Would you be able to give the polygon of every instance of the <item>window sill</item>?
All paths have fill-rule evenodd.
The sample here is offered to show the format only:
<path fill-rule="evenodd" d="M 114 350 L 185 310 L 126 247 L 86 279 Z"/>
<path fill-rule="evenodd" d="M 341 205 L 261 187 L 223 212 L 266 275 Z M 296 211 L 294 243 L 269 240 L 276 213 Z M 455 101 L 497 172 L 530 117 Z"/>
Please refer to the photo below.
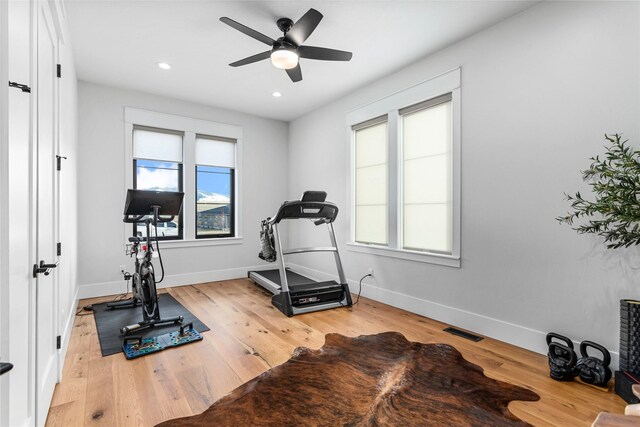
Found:
<path fill-rule="evenodd" d="M 244 238 L 240 237 L 230 237 L 228 238 L 195 239 L 189 240 L 178 240 L 160 241 L 160 250 L 193 247 L 199 247 L 216 246 L 227 245 L 242 244 Z"/>
<path fill-rule="evenodd" d="M 439 265 L 457 268 L 461 266 L 460 258 L 452 255 L 444 255 L 438 254 L 387 248 L 379 246 L 348 242 L 347 244 L 347 250 L 354 252 L 369 254 L 388 257 L 412 261 Z"/>

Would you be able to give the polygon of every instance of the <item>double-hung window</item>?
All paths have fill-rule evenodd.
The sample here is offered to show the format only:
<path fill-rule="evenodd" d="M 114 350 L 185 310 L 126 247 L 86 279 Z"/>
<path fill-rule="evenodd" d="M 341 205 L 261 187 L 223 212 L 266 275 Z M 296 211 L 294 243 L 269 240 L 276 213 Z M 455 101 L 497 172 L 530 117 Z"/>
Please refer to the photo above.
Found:
<path fill-rule="evenodd" d="M 387 115 L 354 126 L 355 154 L 355 242 L 388 245 L 388 203 L 387 196 L 388 186 L 387 136 L 388 130 Z"/>
<path fill-rule="evenodd" d="M 234 182 L 236 158 L 236 140 L 202 135 L 197 135 L 195 151 L 196 195 L 196 238 L 219 237 L 230 237 L 234 235 L 234 211 L 235 201 Z"/>
<path fill-rule="evenodd" d="M 460 70 L 456 69 L 353 111 L 347 117 L 352 147 L 351 176 L 352 240 L 349 250 L 452 266 L 460 266 Z"/>
<path fill-rule="evenodd" d="M 453 243 L 452 227 L 453 223 L 452 195 L 452 131 L 451 92 L 399 110 L 401 129 L 402 174 L 401 178 L 402 194 L 402 247 L 408 250 L 429 251 L 451 255 Z"/>
<path fill-rule="evenodd" d="M 172 221 L 159 223 L 156 230 L 160 239 L 171 240 L 165 247 L 169 248 L 176 247 L 236 244 L 241 243 L 241 225 L 237 219 L 241 208 L 241 174 L 243 129 L 238 126 L 125 107 L 125 160 L 126 164 L 125 189 L 131 188 L 160 191 L 177 191 L 184 192 L 181 214 Z M 125 225 L 125 240 L 135 232 L 145 232 L 144 225 L 134 224 L 132 230 L 131 225 Z"/>
<path fill-rule="evenodd" d="M 181 132 L 160 129 L 138 126 L 134 126 L 133 131 L 133 188 L 144 190 L 167 191 L 182 191 L 183 187 L 183 133 Z M 170 222 L 157 224 L 158 238 L 163 240 L 182 239 L 183 235 L 183 217 L 182 213 Z M 133 235 L 139 232 L 146 237 L 146 229 L 144 225 L 133 223 Z"/>

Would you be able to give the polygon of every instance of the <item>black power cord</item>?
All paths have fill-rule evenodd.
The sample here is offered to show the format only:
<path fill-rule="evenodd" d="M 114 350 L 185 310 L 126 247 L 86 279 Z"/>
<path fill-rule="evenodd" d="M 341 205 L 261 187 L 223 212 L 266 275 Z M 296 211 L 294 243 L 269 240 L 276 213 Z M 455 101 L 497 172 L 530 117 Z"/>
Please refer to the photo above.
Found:
<path fill-rule="evenodd" d="M 367 277 L 373 277 L 373 274 L 369 273 L 368 273 L 361 278 L 359 282 L 359 290 L 358 292 L 356 301 L 353 304 L 354 306 L 358 304 L 360 297 L 362 289 L 362 281 Z"/>
<path fill-rule="evenodd" d="M 129 284 L 132 277 L 131 273 L 120 270 L 123 275 L 123 277 L 126 282 L 126 292 L 115 297 L 111 302 L 117 302 L 126 299 L 129 293 Z"/>
<path fill-rule="evenodd" d="M 85 305 L 77 310 L 75 314 L 75 316 L 83 316 L 92 315 L 93 313 L 93 306 L 91 305 Z M 88 313 L 81 314 L 83 311 L 87 311 Z"/>
<path fill-rule="evenodd" d="M 117 302 L 126 299 L 129 293 L 129 284 L 132 276 L 129 272 L 121 271 L 123 275 L 126 282 L 126 292 L 122 294 L 115 296 L 113 300 L 108 302 Z M 75 314 L 77 316 L 85 316 L 93 314 L 93 305 L 89 304 L 82 307 L 77 310 Z M 86 311 L 88 313 L 82 313 Z"/>
<path fill-rule="evenodd" d="M 157 284 L 162 282 L 164 278 L 165 274 L 162 258 L 160 250 L 158 241 L 157 222 L 155 222 L 154 225 L 155 233 L 155 237 L 156 249 L 158 253 L 158 256 L 162 274 L 160 279 L 155 282 Z"/>

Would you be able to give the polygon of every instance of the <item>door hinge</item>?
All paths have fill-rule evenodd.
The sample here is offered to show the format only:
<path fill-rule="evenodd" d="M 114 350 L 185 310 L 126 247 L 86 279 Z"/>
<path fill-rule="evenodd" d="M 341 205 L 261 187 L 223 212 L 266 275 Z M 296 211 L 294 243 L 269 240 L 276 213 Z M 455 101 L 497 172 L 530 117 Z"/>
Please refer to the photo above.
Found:
<path fill-rule="evenodd" d="M 31 90 L 29 86 L 24 84 L 21 84 L 14 82 L 9 81 L 9 87 L 12 87 L 20 89 L 23 92 L 27 93 L 31 93 Z"/>
<path fill-rule="evenodd" d="M 62 244 L 63 243 L 59 242 L 57 244 L 57 256 L 61 256 L 62 254 Z"/>
<path fill-rule="evenodd" d="M 60 78 L 61 78 L 62 73 L 61 64 L 57 64 L 57 77 Z"/>
<path fill-rule="evenodd" d="M 61 349 L 61 337 L 59 334 L 56 338 L 56 347 L 57 349 Z"/>
<path fill-rule="evenodd" d="M 66 160 L 68 158 L 63 156 L 57 155 L 56 154 L 57 167 L 57 171 L 61 171 L 61 160 L 64 159 Z"/>

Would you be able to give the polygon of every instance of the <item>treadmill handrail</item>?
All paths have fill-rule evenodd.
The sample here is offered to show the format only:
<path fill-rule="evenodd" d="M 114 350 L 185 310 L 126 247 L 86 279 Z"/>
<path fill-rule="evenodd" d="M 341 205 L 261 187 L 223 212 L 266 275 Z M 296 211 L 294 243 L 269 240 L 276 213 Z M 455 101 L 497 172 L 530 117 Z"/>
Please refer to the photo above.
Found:
<path fill-rule="evenodd" d="M 309 247 L 299 248 L 293 249 L 283 250 L 283 255 L 288 255 L 293 254 L 313 252 L 336 252 L 338 248 L 331 246 L 327 247 Z"/>
<path fill-rule="evenodd" d="M 289 201 L 282 204 L 274 217 L 269 222 L 272 224 L 278 224 L 284 219 L 324 219 L 328 223 L 334 222 L 337 217 L 339 209 L 334 203 L 327 202 Z"/>

